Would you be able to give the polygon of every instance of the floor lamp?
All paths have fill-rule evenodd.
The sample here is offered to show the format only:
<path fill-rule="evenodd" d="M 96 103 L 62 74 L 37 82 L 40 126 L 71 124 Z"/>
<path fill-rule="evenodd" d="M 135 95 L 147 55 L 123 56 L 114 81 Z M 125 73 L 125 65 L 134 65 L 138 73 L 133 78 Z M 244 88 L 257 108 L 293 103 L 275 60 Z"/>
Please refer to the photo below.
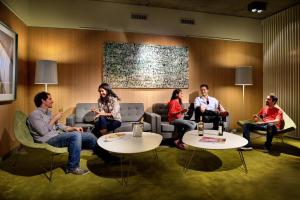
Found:
<path fill-rule="evenodd" d="M 48 89 L 48 84 L 58 84 L 57 73 L 57 64 L 55 61 L 47 60 L 39 60 L 36 62 L 35 77 L 35 84 L 45 84 L 45 90 L 47 93 Z"/>
<path fill-rule="evenodd" d="M 242 96 L 243 112 L 243 116 L 244 118 L 244 114 L 245 92 L 245 86 L 249 85 L 253 85 L 252 76 L 252 66 L 240 66 L 236 68 L 235 73 L 235 85 L 241 85 L 243 90 Z"/>

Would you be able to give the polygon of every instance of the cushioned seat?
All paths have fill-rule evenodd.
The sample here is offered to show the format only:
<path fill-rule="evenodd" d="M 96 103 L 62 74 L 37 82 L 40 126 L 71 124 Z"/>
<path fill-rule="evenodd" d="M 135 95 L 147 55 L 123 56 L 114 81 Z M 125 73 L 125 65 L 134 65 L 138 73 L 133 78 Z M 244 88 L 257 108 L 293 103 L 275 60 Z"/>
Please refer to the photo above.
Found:
<path fill-rule="evenodd" d="M 132 131 L 132 124 L 137 122 L 122 122 L 122 126 L 114 130 L 116 131 L 113 132 L 127 132 Z M 144 124 L 143 131 L 147 131 L 145 132 L 151 131 L 151 124 L 146 122 L 144 122 Z"/>
<path fill-rule="evenodd" d="M 132 123 L 137 122 L 144 118 L 144 127 L 143 131 L 147 131 L 156 132 L 156 120 L 153 114 L 152 113 L 144 112 L 144 104 L 142 103 L 120 103 L 120 110 L 122 122 L 120 127 L 113 132 L 132 131 Z M 98 107 L 97 103 L 78 103 L 75 110 L 75 114 L 69 115 L 66 120 L 66 124 L 70 126 L 79 126 L 89 129 L 86 131 L 92 131 L 90 130 L 94 127 L 93 122 L 93 118 L 90 114 L 90 110 L 93 108 L 97 108 Z"/>
<path fill-rule="evenodd" d="M 173 132 L 175 128 L 174 129 L 174 125 L 172 125 L 168 122 L 161 122 L 161 130 L 164 132 Z"/>

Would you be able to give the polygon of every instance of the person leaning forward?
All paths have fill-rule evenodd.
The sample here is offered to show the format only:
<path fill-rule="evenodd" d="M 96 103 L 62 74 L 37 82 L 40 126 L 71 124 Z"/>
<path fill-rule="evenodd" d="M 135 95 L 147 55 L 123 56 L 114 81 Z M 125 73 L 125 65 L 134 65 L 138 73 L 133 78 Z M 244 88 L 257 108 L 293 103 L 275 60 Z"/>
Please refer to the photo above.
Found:
<path fill-rule="evenodd" d="M 79 167 L 80 159 L 80 155 L 81 149 L 89 149 L 93 150 L 95 154 L 102 158 L 106 162 L 110 162 L 116 158 L 112 156 L 106 151 L 100 148 L 97 144 L 97 138 L 92 134 L 88 132 L 83 132 L 83 129 L 80 127 L 74 127 L 66 126 L 58 122 L 62 116 L 62 112 L 53 115 L 49 109 L 53 108 L 52 107 L 53 101 L 50 93 L 44 92 L 40 92 L 34 97 L 34 101 L 36 108 L 29 116 L 27 122 L 28 127 L 33 138 L 35 142 L 40 143 L 47 143 L 55 147 L 67 147 L 69 153 L 67 166 L 65 172 L 68 173 L 72 173 L 78 175 L 83 175 L 89 172 L 87 169 L 82 169 Z"/>

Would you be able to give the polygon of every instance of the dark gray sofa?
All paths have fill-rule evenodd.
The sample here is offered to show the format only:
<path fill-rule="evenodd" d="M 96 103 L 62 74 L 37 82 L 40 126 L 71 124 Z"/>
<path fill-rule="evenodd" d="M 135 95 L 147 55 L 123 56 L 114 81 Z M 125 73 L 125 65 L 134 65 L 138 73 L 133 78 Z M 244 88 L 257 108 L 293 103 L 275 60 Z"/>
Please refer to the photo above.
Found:
<path fill-rule="evenodd" d="M 156 127 L 157 133 L 158 133 L 162 135 L 164 139 L 171 138 L 174 136 L 174 125 L 169 124 L 168 119 L 168 107 L 166 103 L 157 103 L 152 105 L 152 110 L 155 115 L 156 119 L 156 123 L 157 129 Z M 187 114 L 189 114 L 189 117 L 187 117 L 191 120 L 195 120 L 195 114 L 193 110 L 189 110 Z M 204 123 L 204 129 L 213 129 L 213 123 Z M 225 130 L 229 130 L 229 116 L 226 117 L 226 122 L 224 122 L 224 124 Z M 183 106 L 184 108 L 189 109 L 190 104 L 188 103 L 184 103 Z"/>
<path fill-rule="evenodd" d="M 154 132 L 156 132 L 156 119 L 153 113 L 144 112 L 144 104 L 142 103 L 120 103 L 120 110 L 122 122 L 120 127 L 114 130 L 116 131 L 113 132 L 121 132 L 132 131 L 132 123 L 137 122 L 143 117 L 144 117 L 144 127 L 143 131 Z M 78 103 L 75 109 L 75 113 L 68 116 L 66 120 L 66 125 L 71 126 L 76 126 L 85 128 L 89 131 L 94 127 L 93 123 L 90 123 L 84 120 L 89 113 L 92 108 L 97 108 L 97 103 Z"/>

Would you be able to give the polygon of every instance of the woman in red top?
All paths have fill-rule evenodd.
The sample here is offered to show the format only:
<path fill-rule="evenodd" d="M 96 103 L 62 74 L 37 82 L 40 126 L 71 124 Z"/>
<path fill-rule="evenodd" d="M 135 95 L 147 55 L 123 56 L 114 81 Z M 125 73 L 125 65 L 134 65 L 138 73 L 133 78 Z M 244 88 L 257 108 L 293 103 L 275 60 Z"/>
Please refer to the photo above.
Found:
<path fill-rule="evenodd" d="M 174 125 L 175 129 L 178 133 L 178 138 L 175 142 L 176 147 L 182 150 L 185 150 L 184 146 L 182 142 L 182 138 L 185 132 L 192 130 L 194 130 L 196 126 L 196 123 L 192 121 L 183 119 L 184 115 L 183 114 L 188 110 L 183 108 L 182 103 L 183 92 L 179 89 L 175 89 L 172 94 L 170 101 L 168 104 L 168 119 L 169 123 Z"/>

